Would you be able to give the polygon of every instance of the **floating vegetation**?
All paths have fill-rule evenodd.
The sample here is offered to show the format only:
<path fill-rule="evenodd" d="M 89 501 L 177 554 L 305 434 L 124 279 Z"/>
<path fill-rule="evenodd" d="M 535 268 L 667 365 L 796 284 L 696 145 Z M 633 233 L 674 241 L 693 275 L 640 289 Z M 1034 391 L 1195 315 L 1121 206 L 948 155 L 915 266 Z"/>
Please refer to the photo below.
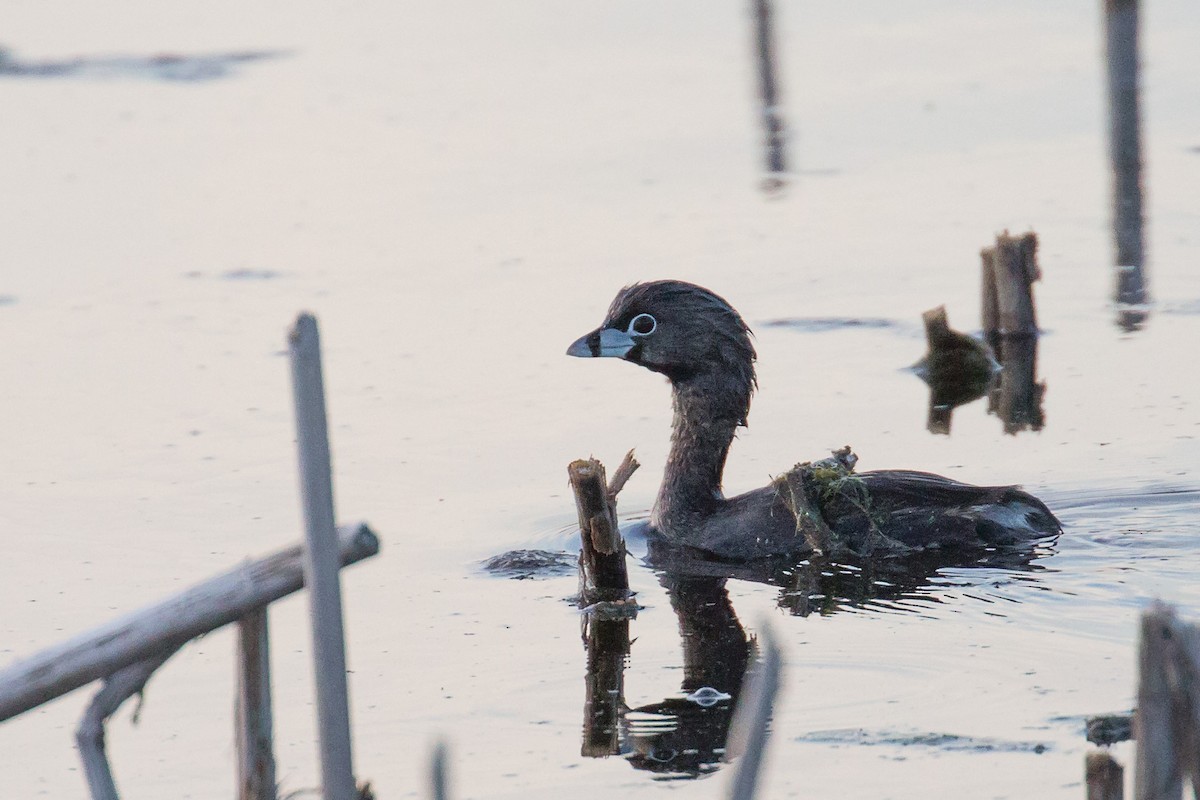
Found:
<path fill-rule="evenodd" d="M 797 532 L 803 536 L 816 557 L 894 555 L 911 552 L 912 548 L 884 534 L 880 529 L 885 511 L 874 506 L 869 488 L 853 471 L 858 459 L 848 445 L 832 453 L 831 457 L 812 462 L 800 463 L 773 481 L 775 490 L 795 519 Z M 839 515 L 851 509 L 857 511 L 862 524 L 853 526 L 856 535 L 846 536 L 832 529 L 826 521 L 826 510 L 836 505 L 850 508 L 838 508 Z"/>
<path fill-rule="evenodd" d="M 540 550 L 513 550 L 492 557 L 481 563 L 484 571 L 500 577 L 520 580 L 560 576 L 574 573 L 577 569 L 577 556 L 571 553 Z"/>

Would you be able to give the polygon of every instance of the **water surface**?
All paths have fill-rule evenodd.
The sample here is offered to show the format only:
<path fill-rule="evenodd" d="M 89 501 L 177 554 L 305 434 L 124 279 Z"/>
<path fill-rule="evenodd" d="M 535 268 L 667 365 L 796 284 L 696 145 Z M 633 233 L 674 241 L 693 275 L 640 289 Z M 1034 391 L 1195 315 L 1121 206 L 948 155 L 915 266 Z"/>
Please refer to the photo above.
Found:
<path fill-rule="evenodd" d="M 384 797 L 416 797 L 432 738 L 448 738 L 458 797 L 720 796 L 725 777 L 666 782 L 620 758 L 580 758 L 585 663 L 571 575 L 526 581 L 486 576 L 478 562 L 512 548 L 572 549 L 574 511 L 564 467 L 592 453 L 613 467 L 631 446 L 645 465 L 620 496 L 623 515 L 645 516 L 668 447 L 669 390 L 660 378 L 625 364 L 566 359 L 565 346 L 598 323 L 617 288 L 634 280 L 677 276 L 723 293 L 756 329 L 761 391 L 730 458 L 726 489 L 735 493 L 847 443 L 867 468 L 916 467 L 979 483 L 1022 483 L 1059 511 L 1068 531 L 1023 569 L 948 567 L 893 595 L 796 615 L 777 586 L 732 580 L 727 597 L 748 635 L 772 619 L 788 660 L 763 797 L 1081 797 L 1084 716 L 1132 705 L 1136 614 L 1154 596 L 1200 614 L 1199 385 L 1190 353 L 1200 334 L 1196 41 L 1200 12 L 1189 2 L 1156 3 L 1145 18 L 1147 178 L 1153 307 L 1140 331 L 1122 330 L 1107 299 L 1111 286 L 1099 26 L 1094 3 L 978 9 L 947 2 L 778 8 L 781 82 L 796 174 L 782 193 L 763 195 L 747 9 L 738 4 L 605 2 L 457 7 L 438 3 L 247 7 L 241 3 L 27 4 L 5 29 L 5 44 L 28 63 L 220 53 L 287 53 L 199 83 L 116 74 L 2 78 L 0 294 L 0 399 L 9 422 L 0 438 L 0 506 L 8 557 L 0 561 L 0 665 L 298 538 L 300 531 L 284 333 L 299 309 L 314 310 L 322 324 L 340 518 L 369 520 L 384 540 L 381 557 L 344 572 L 357 772 Z M 927 431 L 928 388 L 905 368 L 921 356 L 920 312 L 944 302 L 956 328 L 977 328 L 978 252 L 999 231 L 1034 228 L 1041 240 L 1039 381 L 1045 382 L 1043 429 L 1008 435 L 984 398 L 954 410 L 948 436 Z M 137 728 L 123 709 L 109 730 L 110 750 L 123 797 L 215 797 L 233 789 L 233 639 L 222 631 L 189 645 L 152 679 Z M 7 798 L 86 796 L 71 737 L 91 688 L 0 726 L 0 769 Z M 317 768 L 303 598 L 272 610 L 279 774 L 286 790 L 315 786 Z M 685 675 L 676 614 L 656 574 L 639 566 L 632 576 L 642 604 L 625 678 L 625 702 L 636 708 L 680 697 Z"/>

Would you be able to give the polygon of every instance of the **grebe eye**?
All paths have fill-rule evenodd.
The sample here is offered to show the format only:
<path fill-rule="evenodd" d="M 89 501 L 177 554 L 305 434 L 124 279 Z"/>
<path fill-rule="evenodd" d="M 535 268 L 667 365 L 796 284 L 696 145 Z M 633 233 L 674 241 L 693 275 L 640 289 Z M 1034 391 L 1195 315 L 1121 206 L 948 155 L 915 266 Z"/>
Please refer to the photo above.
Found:
<path fill-rule="evenodd" d="M 646 313 L 641 313 L 632 319 L 627 329 L 627 333 L 631 335 L 646 336 L 651 334 L 657 329 L 657 323 L 654 317 Z"/>

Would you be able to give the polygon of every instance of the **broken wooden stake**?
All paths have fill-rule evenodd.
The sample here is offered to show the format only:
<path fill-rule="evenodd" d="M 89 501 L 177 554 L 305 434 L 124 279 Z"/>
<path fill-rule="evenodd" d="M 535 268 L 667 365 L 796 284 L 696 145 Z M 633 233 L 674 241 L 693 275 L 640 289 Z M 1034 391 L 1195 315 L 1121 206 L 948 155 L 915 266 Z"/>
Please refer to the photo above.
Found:
<path fill-rule="evenodd" d="M 237 623 L 238 637 L 237 669 L 236 742 L 238 769 L 238 800 L 276 800 L 276 767 L 273 745 L 273 715 L 271 692 L 268 607 L 263 607 L 250 612 Z"/>
<path fill-rule="evenodd" d="M 1038 332 L 1035 307 L 1031 285 L 1042 277 L 1036 258 L 1037 236 L 1031 232 L 1014 238 L 1006 231 L 997 237 L 995 246 L 981 250 L 982 271 L 981 304 L 981 320 L 984 333 L 994 346 L 993 338 L 1002 335 L 1021 335 L 1036 336 Z"/>
<path fill-rule="evenodd" d="M 1142 615 L 1139 648 L 1139 678 L 1137 711 L 1134 717 L 1134 737 L 1137 742 L 1135 780 L 1135 797 L 1139 800 L 1176 800 L 1180 797 L 1185 776 L 1193 787 L 1200 787 L 1200 627 L 1180 621 L 1169 606 L 1156 603 Z"/>
<path fill-rule="evenodd" d="M 614 478 L 611 488 L 606 482 L 604 466 L 595 459 L 579 459 L 568 466 L 569 481 L 574 491 L 580 528 L 582 549 L 580 558 L 581 578 L 580 605 L 585 607 L 601 602 L 625 602 L 630 596 L 626 563 L 626 549 L 617 524 L 616 495 L 638 465 L 631 450 L 614 474 Z"/>
<path fill-rule="evenodd" d="M 582 754 L 586 757 L 604 757 L 619 753 L 620 719 L 624 705 L 623 684 L 624 667 L 630 648 L 629 621 L 637 608 L 629 589 L 625 545 L 617 524 L 616 496 L 639 465 L 630 450 L 615 471 L 611 483 L 606 483 L 604 466 L 596 459 L 576 460 L 568 466 L 569 479 L 575 495 L 581 537 L 579 605 L 590 613 L 585 614 L 583 637 L 587 654 Z"/>
<path fill-rule="evenodd" d="M 1123 800 L 1124 796 L 1123 778 L 1124 771 L 1121 765 L 1105 750 L 1093 750 L 1086 755 L 1085 768 L 1086 796 L 1087 800 Z"/>
<path fill-rule="evenodd" d="M 953 408 L 979 398 L 987 392 L 999 367 L 987 345 L 968 335 L 950 328 L 944 305 L 924 312 L 922 316 L 927 340 L 927 353 L 914 367 L 915 372 L 930 386 L 930 395 L 927 428 L 931 433 L 949 435 Z"/>

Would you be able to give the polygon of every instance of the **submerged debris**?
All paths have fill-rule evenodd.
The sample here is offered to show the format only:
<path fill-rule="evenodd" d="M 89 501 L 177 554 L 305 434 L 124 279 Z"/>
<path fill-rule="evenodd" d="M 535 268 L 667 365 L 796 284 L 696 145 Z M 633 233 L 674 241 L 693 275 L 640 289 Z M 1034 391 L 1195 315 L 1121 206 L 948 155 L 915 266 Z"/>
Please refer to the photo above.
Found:
<path fill-rule="evenodd" d="M 497 576 L 520 580 L 564 575 L 574 573 L 577 567 L 577 556 L 571 553 L 540 550 L 513 550 L 492 557 L 481 563 L 485 571 Z"/>
<path fill-rule="evenodd" d="M 1133 712 L 1121 714 L 1099 715 L 1087 718 L 1086 723 L 1086 737 L 1089 742 L 1099 745 L 1109 745 L 1133 739 Z"/>
<path fill-rule="evenodd" d="M 130 56 L 82 56 L 59 60 L 28 60 L 17 57 L 7 48 L 0 46 L 0 77 L 36 78 L 78 77 L 103 79 L 126 78 L 140 78 L 179 82 L 195 82 L 219 79 L 232 75 L 241 64 L 284 56 L 286 52 L 250 50 L 187 55 L 171 53 Z"/>
<path fill-rule="evenodd" d="M 1004 752 L 1041 754 L 1050 749 L 1050 745 L 1040 742 L 993 739 L 934 732 L 910 732 L 883 730 L 873 731 L 856 728 L 812 732 L 796 738 L 795 741 L 818 744 L 871 746 L 928 747 L 946 751 L 989 753 Z"/>

